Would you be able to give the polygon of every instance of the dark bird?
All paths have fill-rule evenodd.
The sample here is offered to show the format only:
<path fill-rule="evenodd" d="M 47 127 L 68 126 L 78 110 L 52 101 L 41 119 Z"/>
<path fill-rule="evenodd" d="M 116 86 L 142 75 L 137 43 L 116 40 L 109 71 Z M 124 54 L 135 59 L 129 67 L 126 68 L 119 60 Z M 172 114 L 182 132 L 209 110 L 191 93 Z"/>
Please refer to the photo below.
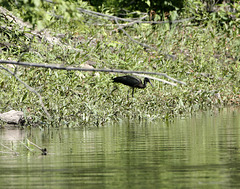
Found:
<path fill-rule="evenodd" d="M 131 87 L 132 87 L 132 97 L 134 97 L 134 88 L 145 88 L 148 81 L 153 87 L 153 86 L 149 79 L 149 78 L 146 77 L 145 76 L 143 84 L 142 81 L 140 79 L 130 75 L 126 75 L 124 76 L 113 78 L 113 82 L 120 83 L 125 84 L 123 85 L 127 85 Z"/>

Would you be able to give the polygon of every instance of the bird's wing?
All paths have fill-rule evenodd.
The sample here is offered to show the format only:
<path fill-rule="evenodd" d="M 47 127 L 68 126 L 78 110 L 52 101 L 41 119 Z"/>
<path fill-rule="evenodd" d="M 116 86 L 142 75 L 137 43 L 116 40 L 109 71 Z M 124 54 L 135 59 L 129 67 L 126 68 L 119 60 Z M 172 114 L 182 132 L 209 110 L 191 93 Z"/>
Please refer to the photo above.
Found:
<path fill-rule="evenodd" d="M 128 85 L 132 86 L 133 87 L 143 82 L 139 79 L 130 75 L 126 75 L 125 77 L 124 75 L 125 84 Z"/>
<path fill-rule="evenodd" d="M 134 87 L 140 84 L 141 83 L 143 82 L 139 79 L 135 77 L 128 75 L 125 76 L 117 77 L 113 79 L 115 83 L 116 82 L 121 83 L 129 86 Z"/>
<path fill-rule="evenodd" d="M 136 77 L 134 77 L 130 75 L 126 75 L 127 80 L 132 83 L 132 84 L 137 85 L 140 83 L 142 83 L 142 80 Z"/>

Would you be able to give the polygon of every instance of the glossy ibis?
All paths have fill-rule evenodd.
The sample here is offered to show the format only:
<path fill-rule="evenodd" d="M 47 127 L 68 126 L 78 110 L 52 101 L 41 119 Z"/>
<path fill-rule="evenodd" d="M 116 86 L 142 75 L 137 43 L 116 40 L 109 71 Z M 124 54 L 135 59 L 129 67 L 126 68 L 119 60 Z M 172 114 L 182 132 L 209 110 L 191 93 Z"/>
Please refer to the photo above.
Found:
<path fill-rule="evenodd" d="M 149 78 L 146 77 L 145 76 L 143 84 L 142 81 L 140 79 L 130 75 L 126 75 L 124 76 L 113 78 L 113 82 L 120 83 L 125 84 L 123 85 L 127 85 L 131 87 L 132 87 L 132 97 L 134 97 L 134 88 L 145 88 L 148 81 L 152 86 L 153 86 L 149 79 Z"/>

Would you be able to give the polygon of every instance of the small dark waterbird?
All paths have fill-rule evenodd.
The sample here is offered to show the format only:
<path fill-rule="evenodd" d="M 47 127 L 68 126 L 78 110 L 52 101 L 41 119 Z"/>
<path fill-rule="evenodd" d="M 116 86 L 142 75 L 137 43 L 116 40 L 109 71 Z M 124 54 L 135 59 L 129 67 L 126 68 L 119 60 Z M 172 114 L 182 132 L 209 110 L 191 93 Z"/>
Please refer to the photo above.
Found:
<path fill-rule="evenodd" d="M 142 82 L 139 78 L 129 75 L 124 75 L 126 76 L 122 76 L 114 78 L 113 77 L 113 82 L 120 83 L 121 83 L 128 86 L 132 87 L 132 97 L 134 97 L 134 89 L 137 88 L 145 88 L 147 84 L 148 81 L 152 86 L 153 87 L 152 83 L 151 83 L 149 78 L 146 77 L 145 76 L 143 84 Z"/>

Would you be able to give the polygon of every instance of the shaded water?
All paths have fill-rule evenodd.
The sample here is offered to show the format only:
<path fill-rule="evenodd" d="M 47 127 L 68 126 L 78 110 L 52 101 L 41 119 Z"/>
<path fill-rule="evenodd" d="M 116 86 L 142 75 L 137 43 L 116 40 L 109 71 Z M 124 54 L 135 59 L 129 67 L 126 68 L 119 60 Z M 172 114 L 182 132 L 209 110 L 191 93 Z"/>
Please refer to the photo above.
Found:
<path fill-rule="evenodd" d="M 0 129 L 0 142 L 21 154 L 17 155 L 2 152 L 10 151 L 0 145 L 0 187 L 3 188 L 151 188 L 240 188 L 240 182 L 240 109 L 232 109 L 228 108 L 212 113 L 207 112 L 199 113 L 191 118 L 179 119 L 175 119 L 173 123 L 168 124 L 164 123 L 143 123 L 125 122 L 100 128 L 82 129 L 47 129 L 43 130 L 37 129 L 14 130 Z M 30 152 L 21 144 L 22 139 L 27 138 L 42 147 L 46 147 L 49 153 L 47 156 L 42 156 L 40 151 Z"/>

